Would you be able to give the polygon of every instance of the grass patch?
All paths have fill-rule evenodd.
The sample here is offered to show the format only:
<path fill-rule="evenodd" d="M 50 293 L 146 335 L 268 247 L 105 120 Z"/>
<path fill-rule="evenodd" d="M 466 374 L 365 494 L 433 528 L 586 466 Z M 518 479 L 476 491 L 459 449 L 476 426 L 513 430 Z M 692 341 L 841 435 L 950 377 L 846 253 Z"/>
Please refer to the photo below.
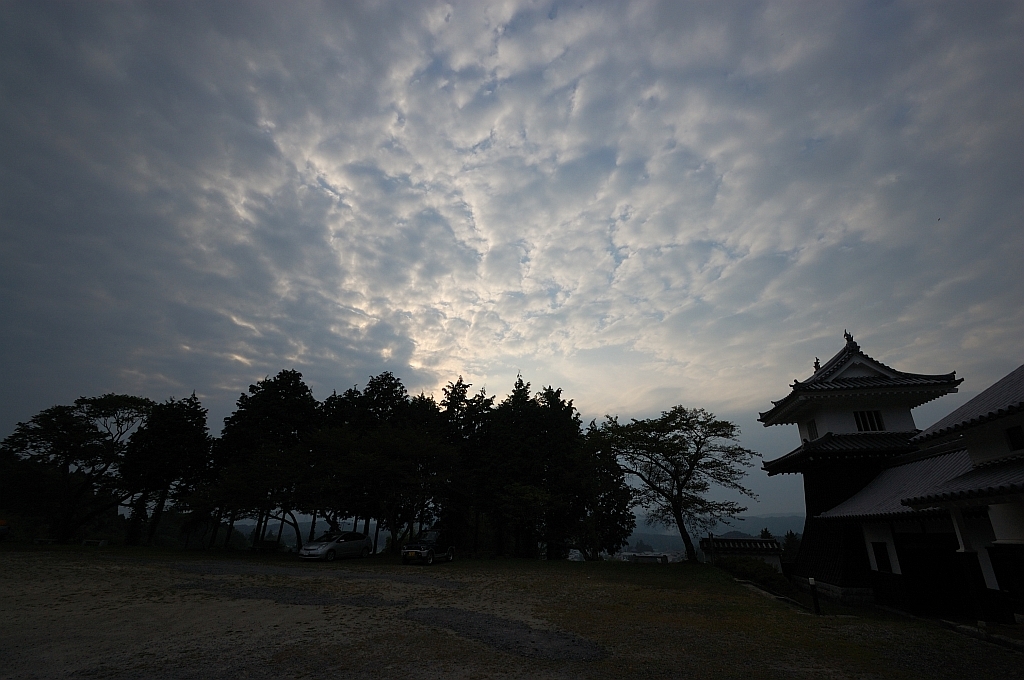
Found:
<path fill-rule="evenodd" d="M 734 576 L 761 583 L 770 576 L 755 565 L 737 565 L 731 570 L 690 563 L 652 564 L 462 558 L 450 564 L 404 565 L 390 556 L 309 564 L 290 556 L 136 548 L 35 547 L 0 551 L 0 570 L 7 580 L 8 595 L 0 605 L 0 637 L 19 652 L 7 671 L 13 675 L 68 673 L 77 669 L 39 665 L 73 658 L 83 673 L 113 653 L 123 669 L 157 654 L 164 668 L 183 668 L 182 676 L 246 676 L 253 658 L 271 665 L 275 676 L 318 674 L 320 669 L 356 668 L 367 677 L 437 677 L 439 668 L 456 677 L 546 677 L 615 678 L 641 676 L 703 678 L 1024 678 L 1024 656 L 953 633 L 931 622 L 893 616 L 877 610 L 825 604 L 826 616 L 814 616 L 749 591 Z M 174 622 L 175 645 L 167 645 L 165 623 L 150 628 L 152 621 Z M 164 587 L 177 596 L 155 599 L 146 595 Z M 95 630 L 106 630 L 105 637 L 87 637 Z M 99 608 L 94 593 L 103 593 Z"/>
<path fill-rule="evenodd" d="M 749 581 L 774 594 L 797 599 L 800 593 L 788 580 L 772 566 L 759 559 L 744 557 L 727 556 L 715 559 L 715 566 L 733 575 L 734 577 Z"/>

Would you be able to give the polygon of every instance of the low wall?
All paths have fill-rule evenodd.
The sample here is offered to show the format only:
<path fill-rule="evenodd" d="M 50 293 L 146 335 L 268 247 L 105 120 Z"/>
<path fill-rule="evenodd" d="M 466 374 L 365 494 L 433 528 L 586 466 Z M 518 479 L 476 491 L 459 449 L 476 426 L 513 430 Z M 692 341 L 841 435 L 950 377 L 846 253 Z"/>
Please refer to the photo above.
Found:
<path fill-rule="evenodd" d="M 820 597 L 843 604 L 873 604 L 875 600 L 873 590 L 869 588 L 861 588 L 843 587 L 823 582 L 819 580 L 816 584 L 817 591 Z M 810 588 L 807 577 L 791 576 L 790 580 L 798 589 L 809 592 Z"/>

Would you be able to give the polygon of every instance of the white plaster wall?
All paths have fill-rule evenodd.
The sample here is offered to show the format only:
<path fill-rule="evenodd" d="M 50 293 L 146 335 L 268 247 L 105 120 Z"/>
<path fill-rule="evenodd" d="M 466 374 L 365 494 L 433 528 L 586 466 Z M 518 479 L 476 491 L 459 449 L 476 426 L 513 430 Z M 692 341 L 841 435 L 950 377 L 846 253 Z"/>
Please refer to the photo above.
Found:
<path fill-rule="evenodd" d="M 975 465 L 1021 452 L 1011 452 L 1005 434 L 1006 429 L 1019 425 L 1024 425 L 1024 413 L 1020 413 L 964 430 L 962 439 Z"/>
<path fill-rule="evenodd" d="M 853 411 L 861 411 L 876 410 L 881 411 L 886 431 L 896 431 L 909 432 L 917 429 L 910 408 L 903 406 L 882 406 L 876 403 L 870 402 L 854 403 L 846 402 L 839 406 L 826 406 L 819 409 L 813 415 L 820 437 L 829 431 L 837 434 L 854 433 L 858 431 Z M 801 440 L 808 438 L 806 423 L 800 423 L 800 434 Z"/>
<path fill-rule="evenodd" d="M 902 574 L 897 554 L 895 548 L 892 533 L 889 524 L 877 523 L 862 525 L 865 545 L 869 558 L 871 569 L 878 572 L 878 567 L 876 561 L 873 548 L 871 544 L 875 542 L 882 542 L 886 543 L 887 550 L 892 568 L 892 573 L 897 574 Z"/>
<path fill-rule="evenodd" d="M 989 556 L 987 548 L 992 545 L 995 538 L 992 525 L 988 516 L 965 518 L 959 509 L 953 508 L 951 513 L 958 538 L 960 542 L 960 552 L 973 552 L 977 554 L 981 569 L 987 588 L 998 590 L 999 586 Z"/>
<path fill-rule="evenodd" d="M 1024 502 L 989 505 L 989 515 L 994 535 L 994 542 L 1002 544 L 1024 544 Z"/>
<path fill-rule="evenodd" d="M 856 425 L 853 415 L 853 409 L 826 407 L 818 410 L 815 419 L 817 424 L 819 435 L 823 435 L 827 432 L 840 433 L 857 432 Z"/>
<path fill-rule="evenodd" d="M 887 431 L 908 432 L 917 430 L 911 410 L 906 407 L 881 408 L 884 423 Z"/>
<path fill-rule="evenodd" d="M 807 430 L 806 421 L 798 423 L 799 437 L 801 442 L 811 439 Z M 819 425 L 818 433 L 820 437 L 822 433 Z"/>
<path fill-rule="evenodd" d="M 858 361 L 854 361 L 836 375 L 836 377 L 848 378 L 861 377 L 875 377 L 885 375 L 878 371 L 863 364 Z"/>

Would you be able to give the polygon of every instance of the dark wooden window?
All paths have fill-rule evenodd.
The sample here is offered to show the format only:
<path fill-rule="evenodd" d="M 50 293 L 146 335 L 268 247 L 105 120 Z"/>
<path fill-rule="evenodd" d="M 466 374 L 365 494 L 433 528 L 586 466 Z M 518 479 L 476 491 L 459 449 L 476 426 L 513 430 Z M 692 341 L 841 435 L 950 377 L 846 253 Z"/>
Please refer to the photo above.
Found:
<path fill-rule="evenodd" d="M 884 573 L 893 573 L 886 542 L 871 542 L 877 568 L 877 571 Z"/>
<path fill-rule="evenodd" d="M 1024 449 L 1024 428 L 1019 425 L 1007 429 L 1006 434 L 1007 442 L 1011 451 L 1016 451 Z"/>
<path fill-rule="evenodd" d="M 807 431 L 809 440 L 816 440 L 818 437 L 818 433 L 815 420 L 810 420 L 807 424 Z"/>
<path fill-rule="evenodd" d="M 881 411 L 856 411 L 854 414 L 858 430 L 862 432 L 869 431 L 884 431 L 885 429 Z"/>

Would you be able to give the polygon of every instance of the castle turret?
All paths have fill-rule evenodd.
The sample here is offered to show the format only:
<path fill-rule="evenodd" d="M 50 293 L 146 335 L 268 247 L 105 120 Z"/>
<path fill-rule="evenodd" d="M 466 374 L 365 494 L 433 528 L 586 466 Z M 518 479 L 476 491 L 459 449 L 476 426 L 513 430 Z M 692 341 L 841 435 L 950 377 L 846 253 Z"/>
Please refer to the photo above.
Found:
<path fill-rule="evenodd" d="M 795 380 L 787 397 L 773 403 L 773 408 L 761 414 L 759 420 L 766 426 L 789 424 L 798 425 L 801 445 L 778 459 L 764 462 L 763 468 L 769 475 L 799 473 L 804 479 L 806 518 L 803 538 L 793 574 L 812 578 L 841 590 L 868 587 L 868 561 L 859 528 L 821 522 L 815 517 L 853 496 L 878 474 L 888 460 L 915 450 L 910 440 L 918 433 L 910 410 L 946 394 L 956 392 L 961 381 L 954 374 L 919 374 L 900 372 L 863 353 L 851 334 L 845 333 L 846 345 L 822 366 L 815 358 L 814 372 L 807 380 Z"/>

